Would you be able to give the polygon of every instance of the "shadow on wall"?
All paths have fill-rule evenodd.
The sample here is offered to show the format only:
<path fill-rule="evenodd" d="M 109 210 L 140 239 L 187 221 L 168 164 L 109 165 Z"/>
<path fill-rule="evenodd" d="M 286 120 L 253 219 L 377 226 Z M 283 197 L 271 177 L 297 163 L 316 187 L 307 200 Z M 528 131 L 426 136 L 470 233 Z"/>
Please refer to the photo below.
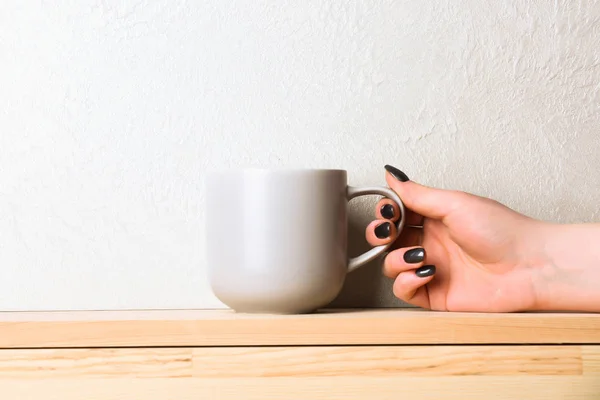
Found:
<path fill-rule="evenodd" d="M 330 303 L 329 307 L 333 308 L 390 307 L 412 307 L 412 306 L 397 299 L 393 294 L 392 290 L 393 280 L 383 276 L 381 272 L 383 257 L 382 256 L 348 274 L 342 291 L 335 300 Z M 365 238 L 365 228 L 369 224 L 370 220 L 364 216 L 358 215 L 350 210 L 349 220 L 348 257 L 356 256 L 368 250 L 370 247 Z"/>

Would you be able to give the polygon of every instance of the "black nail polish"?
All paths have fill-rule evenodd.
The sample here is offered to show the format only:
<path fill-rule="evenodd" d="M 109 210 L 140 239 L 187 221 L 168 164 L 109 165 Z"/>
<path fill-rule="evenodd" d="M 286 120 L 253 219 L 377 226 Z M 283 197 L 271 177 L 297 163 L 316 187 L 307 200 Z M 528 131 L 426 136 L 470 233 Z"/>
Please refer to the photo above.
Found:
<path fill-rule="evenodd" d="M 393 205 L 389 204 L 384 204 L 381 208 L 381 210 L 380 211 L 383 218 L 390 219 L 394 217 L 394 209 Z"/>
<path fill-rule="evenodd" d="M 378 225 L 374 230 L 376 237 L 380 239 L 384 239 L 389 237 L 391 233 L 391 225 L 389 222 L 385 222 L 385 223 Z"/>
<path fill-rule="evenodd" d="M 436 267 L 433 265 L 426 265 L 419 268 L 415 271 L 416 275 L 421 278 L 428 277 L 434 275 L 436 271 Z"/>
<path fill-rule="evenodd" d="M 423 261 L 425 257 L 425 250 L 422 248 L 415 248 L 407 251 L 405 253 L 403 257 L 405 262 L 413 264 L 415 263 L 419 263 Z"/>
<path fill-rule="evenodd" d="M 390 165 L 385 165 L 385 169 L 393 176 L 402 182 L 410 181 L 408 177 L 405 173 L 398 169 Z"/>

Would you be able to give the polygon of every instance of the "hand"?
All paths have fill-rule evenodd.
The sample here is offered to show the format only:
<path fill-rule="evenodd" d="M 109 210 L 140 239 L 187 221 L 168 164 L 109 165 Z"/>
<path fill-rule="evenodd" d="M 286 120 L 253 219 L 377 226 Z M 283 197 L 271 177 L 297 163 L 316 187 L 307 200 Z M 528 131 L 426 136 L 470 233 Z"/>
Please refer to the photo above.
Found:
<path fill-rule="evenodd" d="M 410 304 L 434 310 L 492 312 L 524 311 L 536 308 L 536 293 L 531 261 L 532 248 L 537 247 L 536 236 L 542 223 L 518 213 L 493 200 L 462 192 L 430 188 L 410 181 L 406 175 L 393 167 L 387 166 L 386 180 L 390 188 L 397 192 L 407 208 L 406 225 L 423 225 L 423 228 L 405 227 L 385 258 L 383 264 L 384 275 L 395 280 L 393 290 L 396 297 Z M 388 199 L 382 199 L 376 206 L 377 219 L 367 226 L 366 236 L 369 243 L 374 246 L 389 243 L 395 232 L 393 224 L 388 223 L 398 221 L 399 211 L 397 205 Z"/>

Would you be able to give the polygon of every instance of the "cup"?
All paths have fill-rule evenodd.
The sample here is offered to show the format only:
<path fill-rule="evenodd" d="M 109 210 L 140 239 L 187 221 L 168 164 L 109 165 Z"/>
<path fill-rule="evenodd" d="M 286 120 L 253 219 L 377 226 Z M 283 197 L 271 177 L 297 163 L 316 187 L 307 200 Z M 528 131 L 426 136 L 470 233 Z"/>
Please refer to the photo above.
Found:
<path fill-rule="evenodd" d="M 313 312 L 327 305 L 340 293 L 347 273 L 378 257 L 386 251 L 391 244 L 374 247 L 357 257 L 347 258 L 348 231 L 348 202 L 357 196 L 368 195 L 380 195 L 390 198 L 399 206 L 401 215 L 397 225 L 397 234 L 401 233 L 405 219 L 405 208 L 397 194 L 389 188 L 375 186 L 361 187 L 348 186 L 346 170 L 321 169 L 277 170 L 250 169 L 212 172 L 208 175 L 206 190 L 206 228 L 208 276 L 214 295 L 223 303 L 235 311 L 246 313 L 296 314 Z"/>

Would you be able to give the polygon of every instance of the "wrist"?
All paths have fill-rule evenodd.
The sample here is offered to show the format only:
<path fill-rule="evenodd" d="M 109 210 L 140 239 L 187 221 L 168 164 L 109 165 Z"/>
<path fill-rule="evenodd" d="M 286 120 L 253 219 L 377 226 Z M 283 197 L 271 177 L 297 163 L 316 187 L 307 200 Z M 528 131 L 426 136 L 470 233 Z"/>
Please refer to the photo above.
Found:
<path fill-rule="evenodd" d="M 530 252 L 527 263 L 535 299 L 531 310 L 540 311 L 600 311 L 600 294 L 597 288 L 600 281 L 600 251 L 593 241 L 597 241 L 600 236 L 600 225 L 586 224 L 556 224 L 544 222 L 538 222 L 534 228 L 529 246 Z"/>
<path fill-rule="evenodd" d="M 530 233 L 531 237 L 526 246 L 527 255 L 525 264 L 528 271 L 533 293 L 534 303 L 531 308 L 532 311 L 544 311 L 553 309 L 553 298 L 551 294 L 554 290 L 553 285 L 554 280 L 551 276 L 556 274 L 554 267 L 552 243 L 554 237 L 558 228 L 552 223 L 537 221 L 534 228 Z"/>

